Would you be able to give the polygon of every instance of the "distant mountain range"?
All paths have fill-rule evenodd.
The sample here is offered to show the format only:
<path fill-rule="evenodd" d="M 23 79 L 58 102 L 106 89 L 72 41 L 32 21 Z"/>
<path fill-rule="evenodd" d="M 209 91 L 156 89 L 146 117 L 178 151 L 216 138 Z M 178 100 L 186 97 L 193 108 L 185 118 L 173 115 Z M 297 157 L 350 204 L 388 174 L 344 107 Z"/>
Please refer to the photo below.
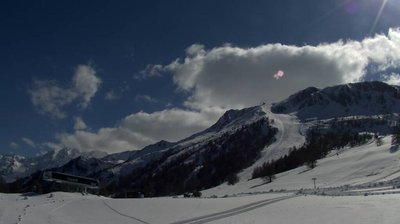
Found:
<path fill-rule="evenodd" d="M 99 151 L 87 152 L 83 153 L 75 149 L 65 148 L 57 151 L 48 151 L 47 153 L 33 157 L 26 157 L 18 155 L 0 155 L 0 174 L 6 182 L 10 182 L 15 180 L 19 178 L 27 176 L 39 170 L 43 170 L 47 169 L 61 166 L 65 164 L 71 160 L 81 156 L 85 157 L 94 158 L 100 158 L 106 156 L 107 154 Z"/>

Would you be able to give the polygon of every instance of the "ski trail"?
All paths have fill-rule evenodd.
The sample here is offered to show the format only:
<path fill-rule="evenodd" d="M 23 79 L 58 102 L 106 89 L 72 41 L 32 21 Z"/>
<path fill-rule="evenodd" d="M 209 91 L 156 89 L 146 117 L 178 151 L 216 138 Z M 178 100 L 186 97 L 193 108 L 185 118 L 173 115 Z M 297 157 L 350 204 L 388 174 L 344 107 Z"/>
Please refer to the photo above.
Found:
<path fill-rule="evenodd" d="M 123 213 L 122 213 L 115 209 L 103 200 L 102 199 L 103 204 L 111 210 L 116 213 L 124 217 L 126 217 L 134 220 L 144 224 L 151 224 L 145 221 L 129 215 L 127 215 Z"/>
<path fill-rule="evenodd" d="M 263 106 L 263 109 L 266 115 L 264 115 L 275 122 L 271 125 L 279 129 L 275 136 L 276 141 L 262 150 L 260 158 L 251 166 L 243 170 L 239 175 L 241 180 L 247 180 L 251 179 L 254 168 L 260 166 L 265 162 L 276 160 L 288 154 L 290 149 L 294 146 L 298 146 L 302 145 L 305 141 L 305 137 L 303 133 L 302 129 L 306 128 L 300 123 L 296 117 L 292 115 L 282 114 L 275 114 L 270 111 L 268 106 Z"/>
<path fill-rule="evenodd" d="M 285 196 L 271 199 L 267 199 L 256 202 L 255 202 L 242 206 L 228 210 L 198 217 L 171 223 L 172 224 L 199 224 L 206 223 L 237 215 L 253 210 L 263 207 L 270 204 L 296 197 L 298 197 L 298 195 L 292 195 L 288 196 Z"/>

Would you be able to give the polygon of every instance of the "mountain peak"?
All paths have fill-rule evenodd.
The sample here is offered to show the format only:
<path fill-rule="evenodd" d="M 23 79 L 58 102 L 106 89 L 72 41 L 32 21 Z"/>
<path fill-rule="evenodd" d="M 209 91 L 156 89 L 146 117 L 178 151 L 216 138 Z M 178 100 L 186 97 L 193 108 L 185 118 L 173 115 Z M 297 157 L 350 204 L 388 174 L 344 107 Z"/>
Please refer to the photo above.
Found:
<path fill-rule="evenodd" d="M 217 122 L 205 131 L 206 132 L 212 132 L 210 131 L 216 132 L 230 126 L 237 125 L 238 123 L 242 123 L 255 117 L 257 117 L 265 115 L 265 112 L 263 111 L 261 106 L 253 106 L 255 107 L 251 107 L 242 109 L 232 109 L 227 111 L 221 116 Z"/>

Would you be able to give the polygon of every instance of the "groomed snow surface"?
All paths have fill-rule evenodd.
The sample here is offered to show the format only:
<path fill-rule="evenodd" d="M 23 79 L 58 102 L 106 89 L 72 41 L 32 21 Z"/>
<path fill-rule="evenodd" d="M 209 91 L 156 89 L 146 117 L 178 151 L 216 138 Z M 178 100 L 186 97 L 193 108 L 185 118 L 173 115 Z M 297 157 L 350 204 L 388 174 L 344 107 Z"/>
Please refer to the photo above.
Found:
<path fill-rule="evenodd" d="M 95 196 L 56 192 L 52 194 L 25 197 L 20 195 L 10 195 L 0 194 L 0 223 L 5 224 L 20 223 L 51 224 L 65 224 L 69 223 L 82 224 L 114 224 L 135 223 L 140 224 L 147 223 L 162 224 L 173 223 L 177 224 L 210 223 L 252 224 L 257 223 L 263 224 L 268 223 L 279 224 L 301 223 L 314 224 L 347 224 L 363 224 L 390 223 L 397 224 L 400 219 L 400 195 L 354 196 L 335 197 L 323 196 L 287 196 L 290 194 L 263 194 L 250 196 L 208 199 L 163 198 L 135 199 L 112 199 Z"/>

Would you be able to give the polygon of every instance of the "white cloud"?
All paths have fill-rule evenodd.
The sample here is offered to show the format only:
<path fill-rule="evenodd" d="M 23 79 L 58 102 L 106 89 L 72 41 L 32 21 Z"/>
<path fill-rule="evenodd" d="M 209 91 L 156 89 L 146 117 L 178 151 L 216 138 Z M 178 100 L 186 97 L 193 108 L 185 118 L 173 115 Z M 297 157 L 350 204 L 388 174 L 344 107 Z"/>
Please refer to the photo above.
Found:
<path fill-rule="evenodd" d="M 120 96 L 116 94 L 114 90 L 112 90 L 108 91 L 105 95 L 105 99 L 108 100 L 116 100 L 120 98 Z"/>
<path fill-rule="evenodd" d="M 158 77 L 162 76 L 163 70 L 163 66 L 161 65 L 147 65 L 146 68 L 133 76 L 134 79 L 139 80 L 152 77 Z"/>
<path fill-rule="evenodd" d="M 188 56 L 204 55 L 206 54 L 205 47 L 204 45 L 198 44 L 194 44 L 192 45 L 185 50 L 187 51 L 185 51 Z"/>
<path fill-rule="evenodd" d="M 101 79 L 96 76 L 96 72 L 95 71 L 92 67 L 85 65 L 82 65 L 78 66 L 76 71 L 73 77 L 74 89 L 73 89 L 81 99 L 80 105 L 82 108 L 86 108 L 97 91 L 101 83 Z"/>
<path fill-rule="evenodd" d="M 35 86 L 29 92 L 31 96 L 31 100 L 33 104 L 41 114 L 49 114 L 54 117 L 60 119 L 66 117 L 66 113 L 63 111 L 63 107 L 70 104 L 76 97 L 75 93 L 69 90 L 59 87 L 55 81 L 42 81 L 36 80 L 33 85 Z"/>
<path fill-rule="evenodd" d="M 383 74 L 382 76 L 382 80 L 387 83 L 392 85 L 396 85 L 400 86 L 400 74 L 394 73 L 390 73 L 392 74 Z"/>
<path fill-rule="evenodd" d="M 216 120 L 222 111 L 218 110 L 219 109 L 197 112 L 178 109 L 175 108 L 152 113 L 139 112 L 126 117 L 119 122 L 115 127 L 102 128 L 95 132 L 78 130 L 73 133 L 59 133 L 56 137 L 60 143 L 49 145 L 53 148 L 69 147 L 76 148 L 82 151 L 87 151 L 96 150 L 108 152 L 116 152 L 128 150 L 139 149 L 147 145 L 163 139 L 170 141 L 175 141 L 181 139 L 206 128 L 212 124 L 212 121 Z"/>
<path fill-rule="evenodd" d="M 27 145 L 33 148 L 36 148 L 36 144 L 30 139 L 25 137 L 22 137 L 21 140 Z"/>
<path fill-rule="evenodd" d="M 61 87 L 55 80 L 38 80 L 34 81 L 33 86 L 29 91 L 31 98 L 33 104 L 41 114 L 48 114 L 55 118 L 61 119 L 67 116 L 64 110 L 64 108 L 74 102 L 77 102 L 79 107 L 82 109 L 86 108 L 97 91 L 102 81 L 95 75 L 96 73 L 94 69 L 87 65 L 79 65 L 76 70 L 72 80 L 72 84 L 70 88 Z"/>
<path fill-rule="evenodd" d="M 16 149 L 20 146 L 18 144 L 14 142 L 10 142 L 9 146 L 14 149 Z"/>
<path fill-rule="evenodd" d="M 87 126 L 84 121 L 83 121 L 81 117 L 74 117 L 74 130 L 83 130 L 87 128 Z"/>
<path fill-rule="evenodd" d="M 154 103 L 158 102 L 158 100 L 148 95 L 144 94 L 137 94 L 135 97 L 135 101 L 142 101 Z"/>

